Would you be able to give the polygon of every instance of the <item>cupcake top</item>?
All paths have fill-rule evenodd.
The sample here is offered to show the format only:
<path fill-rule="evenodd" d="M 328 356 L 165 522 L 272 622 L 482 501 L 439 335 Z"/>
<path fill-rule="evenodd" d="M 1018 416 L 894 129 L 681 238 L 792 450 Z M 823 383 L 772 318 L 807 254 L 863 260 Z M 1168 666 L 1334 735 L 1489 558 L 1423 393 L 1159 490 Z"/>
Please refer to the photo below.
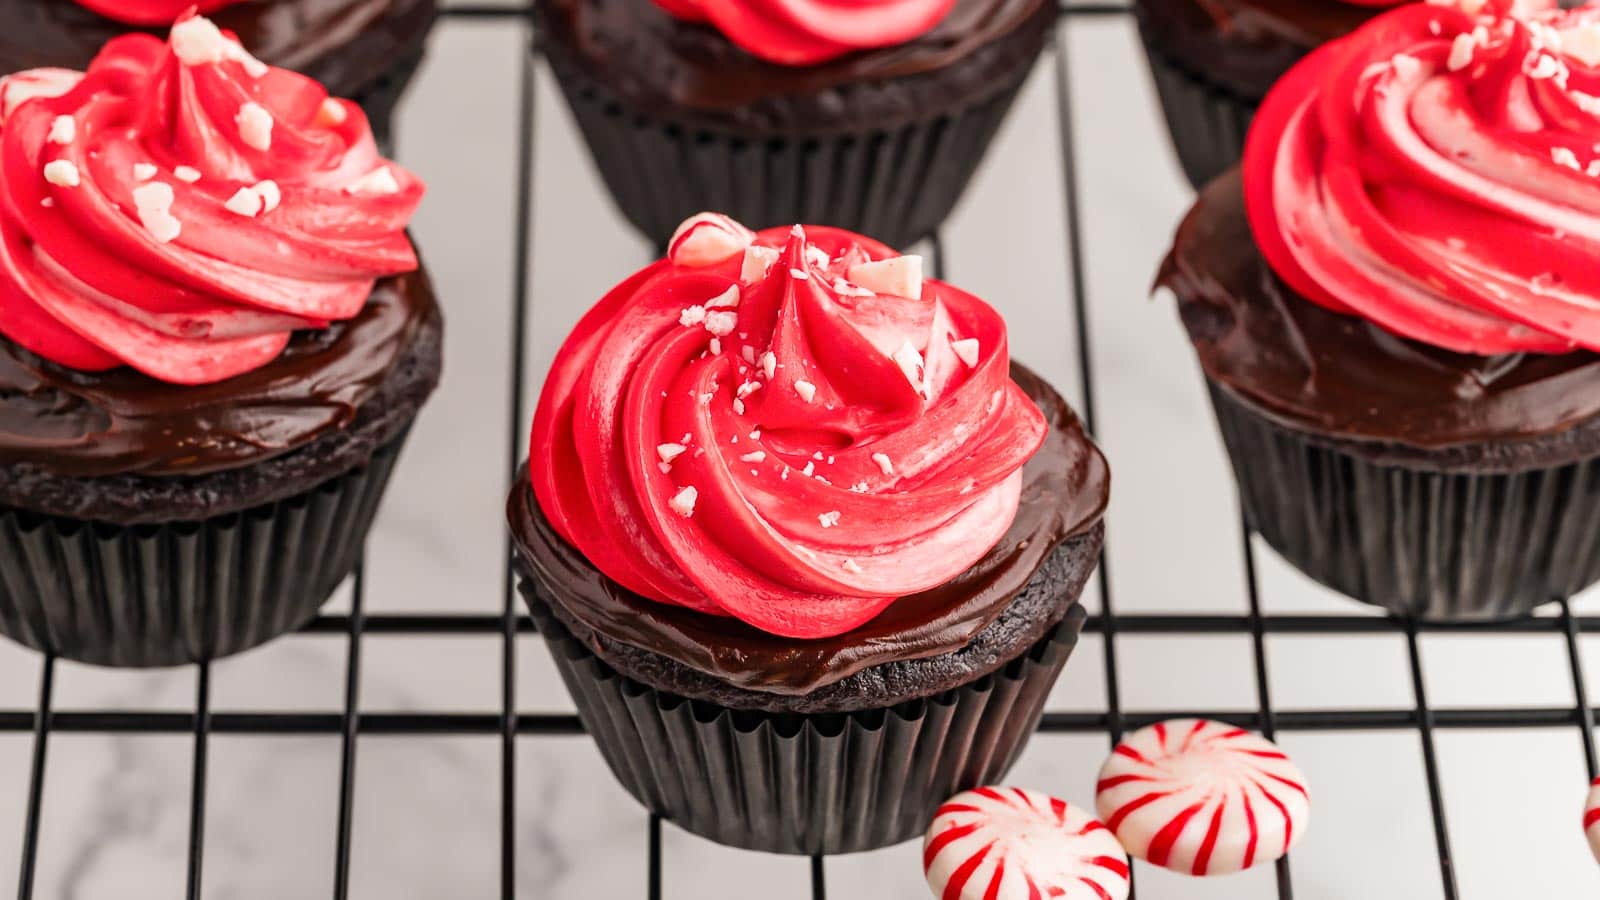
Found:
<path fill-rule="evenodd" d="M 240 0 L 75 0 L 81 5 L 105 17 L 133 25 L 148 26 L 165 26 L 174 22 L 188 10 L 194 9 L 200 14 L 209 14 L 226 6 L 240 2 Z"/>
<path fill-rule="evenodd" d="M 858 51 L 903 43 L 929 33 L 952 9 L 956 0 L 891 0 L 869 4 L 841 2 L 837 0 L 654 0 L 659 7 L 688 22 L 708 21 L 734 43 L 754 56 L 776 63 L 797 66 L 810 65 Z"/>
<path fill-rule="evenodd" d="M 1105 463 L 1057 396 L 1029 373 L 1010 367 L 1004 323 L 995 311 L 972 295 L 921 275 L 920 260 L 843 230 L 802 226 L 753 233 L 723 216 L 701 214 L 679 229 L 667 257 L 623 281 L 580 321 L 555 358 L 534 418 L 529 467 L 537 512 L 513 496 L 512 523 L 534 564 L 570 589 L 561 602 L 585 626 L 739 683 L 798 694 L 887 659 L 926 656 L 961 647 L 1005 609 L 1056 544 L 1097 524 L 1107 499 Z"/>
<path fill-rule="evenodd" d="M 1054 16 L 1054 4 L 1044 0 L 894 0 L 888 3 L 843 3 L 836 0 L 552 0 L 535 6 L 549 35 L 546 48 L 555 64 L 577 63 L 626 101 L 647 109 L 670 108 L 675 116 L 709 126 L 776 129 L 788 134 L 822 131 L 840 125 L 862 106 L 868 118 L 854 127 L 891 128 L 899 120 L 926 114 L 926 107 L 969 104 L 994 94 L 1018 61 L 1036 56 Z M 895 86 L 880 97 L 875 93 L 885 81 Z"/>
<path fill-rule="evenodd" d="M 1208 373 L 1292 425 L 1419 447 L 1442 447 L 1563 431 L 1600 412 L 1594 349 L 1600 346 L 1600 284 L 1591 261 L 1600 249 L 1600 67 L 1600 9 L 1511 11 L 1488 6 L 1475 16 L 1458 7 L 1417 4 L 1393 11 L 1311 55 L 1285 77 L 1264 102 L 1247 143 L 1241 183 L 1248 229 L 1239 214 L 1241 182 L 1229 178 L 1207 189 L 1180 233 L 1166 276 L 1184 302 L 1184 313 Z"/>
<path fill-rule="evenodd" d="M 301 76 L 261 64 L 204 18 L 191 17 L 175 25 L 167 42 L 140 33 L 112 41 L 84 74 L 52 69 L 19 73 L 0 82 L 0 417 L 0 462 L 29 463 L 63 475 L 200 474 L 279 455 L 347 423 L 397 361 L 423 321 L 437 317 L 425 280 L 415 275 L 418 260 L 403 229 L 423 195 L 419 179 L 379 155 L 361 110 Z"/>

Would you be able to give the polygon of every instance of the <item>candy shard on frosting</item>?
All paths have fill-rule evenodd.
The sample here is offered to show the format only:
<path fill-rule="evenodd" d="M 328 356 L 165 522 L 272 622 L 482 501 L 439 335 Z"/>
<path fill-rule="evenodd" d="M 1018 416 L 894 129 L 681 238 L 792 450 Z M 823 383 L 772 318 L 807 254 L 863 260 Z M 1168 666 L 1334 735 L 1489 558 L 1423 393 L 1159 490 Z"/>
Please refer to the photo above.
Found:
<path fill-rule="evenodd" d="M 1297 294 L 1337 312 L 1360 316 L 1395 334 L 1451 351 L 1482 355 L 1600 350 L 1600 271 L 1591 262 L 1600 252 L 1600 182 L 1588 172 L 1600 172 L 1600 73 L 1600 5 L 1561 11 L 1543 0 L 1520 5 L 1500 0 L 1481 8 L 1415 5 L 1398 8 L 1312 53 L 1273 87 L 1252 127 L 1243 161 L 1246 207 L 1256 243 L 1272 268 Z"/>
<path fill-rule="evenodd" d="M 234 39 L 198 18 L 184 18 L 166 42 L 140 33 L 111 40 L 84 75 L 62 76 L 56 69 L 17 74 L 0 84 L 0 336 L 65 367 L 93 371 L 127 365 L 159 380 L 187 385 L 220 381 L 264 365 L 281 353 L 293 332 L 356 316 L 379 278 L 417 268 L 404 228 L 422 194 L 421 182 L 394 166 L 395 193 L 379 203 L 340 192 L 354 174 L 385 166 L 363 117 L 333 128 L 313 120 L 327 93 L 309 79 L 280 69 L 252 76 L 255 65 Z"/>
<path fill-rule="evenodd" d="M 956 795 L 939 808 L 925 835 L 923 855 L 924 872 L 931 891 L 941 900 L 1044 900 L 1125 900 L 1130 892 L 1128 857 L 1106 826 L 1089 814 L 1060 799 L 1036 791 L 1012 787 L 982 787 Z"/>
<path fill-rule="evenodd" d="M 1282 751 L 1263 737 L 1228 724 L 1198 719 L 1182 719 L 1155 723 L 1124 738 L 1098 773 L 1096 810 L 1130 855 L 1178 872 L 1199 876 L 1231 873 L 1280 858 L 1304 835 L 1310 802 L 1304 776 Z"/>
<path fill-rule="evenodd" d="M 800 638 L 839 635 L 871 619 L 898 598 L 945 584 L 987 553 L 1016 517 L 1023 463 L 1040 447 L 1047 429 L 1037 406 L 1011 381 L 1004 323 L 991 307 L 946 284 L 918 279 L 917 296 L 833 288 L 852 266 L 900 258 L 891 249 L 856 234 L 818 226 L 750 232 L 725 217 L 701 214 L 681 227 L 665 258 L 618 285 L 579 324 L 557 355 L 534 420 L 531 477 L 540 506 L 556 531 L 611 580 L 648 599 L 739 619 L 771 634 Z M 867 270 L 894 275 L 884 283 L 904 288 L 914 263 Z"/>

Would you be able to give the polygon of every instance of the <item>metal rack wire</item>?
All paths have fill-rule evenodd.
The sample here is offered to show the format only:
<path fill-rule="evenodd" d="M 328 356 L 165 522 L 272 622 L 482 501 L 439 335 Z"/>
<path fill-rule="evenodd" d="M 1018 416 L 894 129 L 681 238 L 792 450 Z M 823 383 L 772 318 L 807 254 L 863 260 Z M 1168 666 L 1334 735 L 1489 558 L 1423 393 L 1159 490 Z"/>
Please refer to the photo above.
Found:
<path fill-rule="evenodd" d="M 1252 534 L 1241 521 L 1240 534 L 1248 591 L 1247 615 L 1116 614 L 1112 575 L 1103 558 L 1098 581 L 1100 612 L 1087 620 L 1086 631 L 1100 635 L 1104 649 L 1106 712 L 1046 712 L 1040 730 L 1055 733 L 1105 733 L 1113 743 L 1127 730 L 1178 716 L 1205 716 L 1262 731 L 1270 737 L 1282 731 L 1396 730 L 1417 732 L 1424 764 L 1442 887 L 1446 900 L 1459 897 L 1433 739 L 1438 729 L 1576 728 L 1590 778 L 1596 776 L 1595 713 L 1587 697 L 1578 639 L 1587 631 L 1600 631 L 1600 617 L 1576 617 L 1560 598 L 1557 615 L 1489 625 L 1445 626 L 1353 615 L 1266 615 L 1262 613 Z M 500 883 L 503 898 L 516 892 L 515 768 L 518 737 L 579 734 L 583 730 L 576 714 L 520 714 L 515 706 L 517 637 L 534 631 L 515 590 L 506 541 L 502 612 L 497 615 L 366 614 L 364 569 L 355 570 L 350 613 L 318 617 L 303 633 L 346 636 L 348 644 L 342 713 L 236 712 L 210 708 L 211 666 L 199 665 L 193 711 L 55 711 L 55 659 L 42 659 L 37 707 L 0 710 L 0 732 L 33 734 L 17 897 L 33 899 L 44 786 L 52 735 L 63 733 L 190 734 L 193 739 L 186 897 L 201 898 L 209 739 L 214 735 L 339 735 L 341 746 L 333 898 L 348 897 L 357 742 L 365 735 L 499 735 L 501 752 Z M 372 713 L 359 711 L 362 642 L 366 635 L 499 636 L 502 642 L 501 710 L 497 713 Z M 1576 704 L 1550 707 L 1432 709 L 1428 702 L 1418 635 L 1435 631 L 1563 636 Z M 1272 703 L 1266 649 L 1266 635 L 1403 635 L 1415 700 L 1411 709 L 1276 709 Z M 1247 635 L 1251 637 L 1257 709 L 1253 712 L 1188 710 L 1128 711 L 1122 707 L 1116 659 L 1119 635 Z M 1083 247 L 1084 230 L 1075 147 L 1071 76 L 1063 48 L 1074 20 L 1129 15 L 1126 5 L 1064 2 L 1052 50 L 1065 194 L 1063 198 L 1081 390 L 1079 404 L 1091 432 L 1098 422 Z M 506 458 L 507 484 L 522 452 L 527 406 L 524 388 L 533 212 L 535 97 L 532 57 L 523 53 L 518 85 L 516 203 L 508 421 L 512 424 Z M 533 39 L 528 7 L 469 5 L 447 8 L 446 18 L 497 21 Z M 652 816 L 647 831 L 646 897 L 662 897 L 662 823 Z M 814 857 L 810 866 L 812 897 L 821 900 L 828 890 L 823 858 Z M 1294 896 L 1289 867 L 1285 859 L 1277 865 L 1277 895 L 1284 900 Z M 930 262 L 939 276 L 944 248 L 934 236 Z"/>

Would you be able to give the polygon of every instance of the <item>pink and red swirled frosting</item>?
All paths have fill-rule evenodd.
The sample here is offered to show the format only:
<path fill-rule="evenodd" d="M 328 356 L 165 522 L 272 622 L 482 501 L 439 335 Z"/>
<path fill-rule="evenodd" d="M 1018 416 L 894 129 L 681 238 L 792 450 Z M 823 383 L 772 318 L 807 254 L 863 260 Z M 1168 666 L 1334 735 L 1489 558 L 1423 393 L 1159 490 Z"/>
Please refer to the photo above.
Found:
<path fill-rule="evenodd" d="M 769 633 L 805 639 L 841 634 L 873 618 L 897 598 L 943 584 L 986 554 L 1017 516 L 1023 464 L 1043 442 L 1047 424 L 1035 404 L 1011 381 L 1006 326 L 991 306 L 951 286 L 921 277 L 920 260 L 843 230 L 818 227 L 748 231 L 725 216 L 702 214 L 684 223 L 665 258 L 621 282 L 580 321 L 556 356 L 535 414 L 530 453 L 533 486 L 541 509 L 558 533 L 610 579 L 646 598 L 740 619 Z"/>
<path fill-rule="evenodd" d="M 190 17 L 174 26 L 168 42 L 141 33 L 112 40 L 84 73 L 33 69 L 0 81 L 0 334 L 48 360 L 81 371 L 99 371 L 125 365 L 170 384 L 218 382 L 269 363 L 283 351 L 293 332 L 351 318 L 363 308 L 377 279 L 418 267 L 404 229 L 424 193 L 419 179 L 380 156 L 362 111 L 299 74 L 265 66 L 204 18 Z"/>
<path fill-rule="evenodd" d="M 1600 147 L 1600 7 L 1511 9 L 1501 0 L 1470 13 L 1457 6 L 1414 4 L 1384 14 L 1359 30 L 1312 53 L 1273 87 L 1253 124 L 1244 159 L 1245 202 L 1256 242 L 1275 272 L 1301 295 L 1332 310 L 1363 317 L 1395 334 L 1452 351 L 1485 355 L 1515 352 L 1561 353 L 1576 348 L 1600 350 Z"/>
<path fill-rule="evenodd" d="M 134 25 L 145 26 L 165 26 L 173 23 L 188 10 L 195 9 L 201 14 L 208 14 L 224 7 L 240 2 L 240 0 L 76 0 L 79 4 L 107 18 Z"/>
<path fill-rule="evenodd" d="M 783 65 L 812 65 L 856 51 L 901 44 L 927 33 L 950 13 L 957 0 L 749 0 L 654 0 L 664 10 L 683 20 L 709 22 L 737 46 L 757 57 Z"/>

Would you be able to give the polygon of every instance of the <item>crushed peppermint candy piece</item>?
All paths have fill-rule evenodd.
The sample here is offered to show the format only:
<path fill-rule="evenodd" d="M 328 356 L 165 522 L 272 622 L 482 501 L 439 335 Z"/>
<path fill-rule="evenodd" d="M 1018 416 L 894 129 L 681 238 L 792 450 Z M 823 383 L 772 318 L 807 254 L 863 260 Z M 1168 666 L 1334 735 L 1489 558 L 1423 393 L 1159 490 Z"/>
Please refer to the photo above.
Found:
<path fill-rule="evenodd" d="M 76 119 L 70 115 L 58 115 L 53 119 L 47 138 L 50 143 L 61 145 L 70 145 L 76 138 Z"/>
<path fill-rule="evenodd" d="M 149 181 L 157 175 L 159 170 L 155 165 L 147 163 L 135 163 L 133 170 L 135 180 L 141 182 Z"/>
<path fill-rule="evenodd" d="M 884 475 L 892 475 L 894 471 L 891 459 L 888 455 L 881 452 L 876 452 L 871 455 L 871 459 L 879 468 Z"/>
<path fill-rule="evenodd" d="M 249 187 L 241 187 L 224 205 L 227 210 L 241 216 L 248 217 L 255 217 L 263 210 L 263 198 Z"/>
<path fill-rule="evenodd" d="M 759 364 L 766 377 L 770 380 L 775 377 L 776 366 L 777 366 L 775 354 L 771 350 L 761 354 L 759 358 Z"/>
<path fill-rule="evenodd" d="M 808 381 L 802 380 L 798 380 L 794 382 L 794 389 L 804 402 L 811 403 L 814 399 L 816 391 L 815 385 Z"/>
<path fill-rule="evenodd" d="M 1534 64 L 1526 69 L 1526 74 L 1530 79 L 1539 80 L 1554 78 L 1565 72 L 1565 66 L 1554 57 L 1547 54 L 1540 54 Z"/>
<path fill-rule="evenodd" d="M 1422 71 L 1422 62 L 1414 56 L 1402 53 L 1396 53 L 1390 61 L 1396 74 L 1404 79 L 1411 79 Z"/>
<path fill-rule="evenodd" d="M 842 277 L 835 277 L 832 286 L 835 293 L 841 296 L 866 297 L 876 296 L 874 292 L 851 283 Z"/>
<path fill-rule="evenodd" d="M 383 195 L 399 193 L 400 187 L 391 169 L 387 166 L 381 166 L 353 182 L 345 188 L 346 192 L 352 194 Z"/>
<path fill-rule="evenodd" d="M 679 491 L 670 499 L 668 504 L 671 509 L 680 516 L 685 518 L 693 516 L 698 494 L 697 489 L 692 486 L 686 486 Z"/>
<path fill-rule="evenodd" d="M 348 112 L 343 103 L 337 98 L 329 97 L 324 99 L 318 111 L 318 120 L 326 125 L 337 126 L 342 124 L 348 119 Z"/>
<path fill-rule="evenodd" d="M 844 570 L 853 574 L 862 574 L 862 569 L 854 559 L 847 558 L 842 562 L 841 566 Z"/>
<path fill-rule="evenodd" d="M 820 514 L 818 517 L 819 522 L 823 528 L 830 528 L 838 525 L 841 518 L 841 513 L 837 511 L 830 511 Z"/>
<path fill-rule="evenodd" d="M 725 336 L 733 332 L 737 325 L 738 318 L 736 313 L 724 310 L 707 312 L 704 317 L 704 326 L 707 331 L 716 336 Z"/>
<path fill-rule="evenodd" d="M 758 281 L 765 277 L 770 268 L 778 259 L 780 254 L 778 250 L 774 248 L 761 246 L 750 246 L 745 249 L 740 276 L 742 282 L 750 283 Z"/>
<path fill-rule="evenodd" d="M 48 183 L 62 187 L 78 187 L 81 183 L 80 173 L 76 165 L 68 160 L 55 160 L 46 164 L 43 168 L 43 176 Z"/>
<path fill-rule="evenodd" d="M 809 280 L 809 274 L 804 270 L 797 268 L 792 268 L 789 270 L 792 278 L 803 281 L 805 280 Z"/>
<path fill-rule="evenodd" d="M 829 258 L 825 252 L 815 245 L 808 244 L 805 248 L 805 256 L 807 263 L 819 269 L 823 269 L 827 267 L 829 263 Z"/>
<path fill-rule="evenodd" d="M 185 66 L 217 64 L 227 57 L 229 41 L 215 24 L 203 17 L 196 16 L 174 25 L 170 32 L 169 41 L 174 53 Z"/>
<path fill-rule="evenodd" d="M 185 165 L 181 165 L 174 168 L 173 175 L 176 179 L 183 182 L 192 184 L 198 182 L 202 176 L 200 171 L 193 167 Z"/>
<path fill-rule="evenodd" d="M 1477 43 L 1470 34 L 1463 33 L 1458 35 L 1454 40 L 1446 64 L 1448 70 L 1454 72 L 1466 68 L 1473 60 L 1477 47 Z"/>
<path fill-rule="evenodd" d="M 979 342 L 975 337 L 951 342 L 951 349 L 960 360 L 969 368 L 976 367 L 980 356 L 980 347 Z"/>
<path fill-rule="evenodd" d="M 923 379 L 924 361 L 922 355 L 907 339 L 890 357 L 899 367 L 909 383 L 920 392 L 924 391 Z"/>
<path fill-rule="evenodd" d="M 815 474 L 815 465 L 813 461 L 807 461 L 807 462 L 803 469 L 801 470 L 803 475 L 809 477 Z"/>
<path fill-rule="evenodd" d="M 161 182 L 149 182 L 133 189 L 132 195 L 136 208 L 141 210 L 148 209 L 169 210 L 175 200 L 175 193 L 171 185 Z"/>
<path fill-rule="evenodd" d="M 700 268 L 716 265 L 744 251 L 754 241 L 754 234 L 730 217 L 718 213 L 702 212 L 689 217 L 680 224 L 669 241 L 667 257 L 676 265 Z"/>
<path fill-rule="evenodd" d="M 50 98 L 62 96 L 74 88 L 84 77 L 82 72 L 59 68 L 46 67 L 26 70 L 0 77 L 0 125 L 23 103 L 39 97 Z"/>
<path fill-rule="evenodd" d="M 251 188 L 263 201 L 262 213 L 269 213 L 278 207 L 281 202 L 281 190 L 275 181 L 269 180 L 262 180 Z"/>
<path fill-rule="evenodd" d="M 908 255 L 858 264 L 850 267 L 846 274 L 850 282 L 879 294 L 885 294 L 913 299 L 921 299 L 923 283 L 922 258 L 917 255 Z"/>
<path fill-rule="evenodd" d="M 725 291 L 705 303 L 706 309 L 729 308 L 737 307 L 741 299 L 741 293 L 738 285 L 732 285 Z"/>
<path fill-rule="evenodd" d="M 1550 148 L 1551 158 L 1556 164 L 1576 170 L 1580 170 L 1581 166 L 1574 152 L 1570 148 L 1559 146 Z"/>
<path fill-rule="evenodd" d="M 739 415 L 744 415 L 746 412 L 746 407 L 742 399 L 736 397 L 732 402 L 732 407 L 735 413 Z"/>
<path fill-rule="evenodd" d="M 687 326 L 691 326 L 703 324 L 706 318 L 706 311 L 704 307 L 699 305 L 692 305 L 682 310 L 680 314 L 679 321 L 680 325 Z"/>
<path fill-rule="evenodd" d="M 160 243 L 168 243 L 176 239 L 181 234 L 181 222 L 169 212 L 154 208 L 142 208 L 137 211 L 141 223 L 152 237 Z"/>
<path fill-rule="evenodd" d="M 271 149 L 274 121 L 268 110 L 257 102 L 247 101 L 240 108 L 235 118 L 241 140 L 246 146 L 259 151 L 265 152 Z"/>
<path fill-rule="evenodd" d="M 656 449 L 659 458 L 665 463 L 670 463 L 688 449 L 683 443 L 669 443 L 658 444 Z"/>
<path fill-rule="evenodd" d="M 741 462 L 752 463 L 759 463 L 764 461 L 766 455 L 764 451 L 759 450 L 743 454 L 740 458 Z"/>
<path fill-rule="evenodd" d="M 749 364 L 754 364 L 756 358 L 754 348 L 747 344 L 741 347 L 741 357 Z"/>

